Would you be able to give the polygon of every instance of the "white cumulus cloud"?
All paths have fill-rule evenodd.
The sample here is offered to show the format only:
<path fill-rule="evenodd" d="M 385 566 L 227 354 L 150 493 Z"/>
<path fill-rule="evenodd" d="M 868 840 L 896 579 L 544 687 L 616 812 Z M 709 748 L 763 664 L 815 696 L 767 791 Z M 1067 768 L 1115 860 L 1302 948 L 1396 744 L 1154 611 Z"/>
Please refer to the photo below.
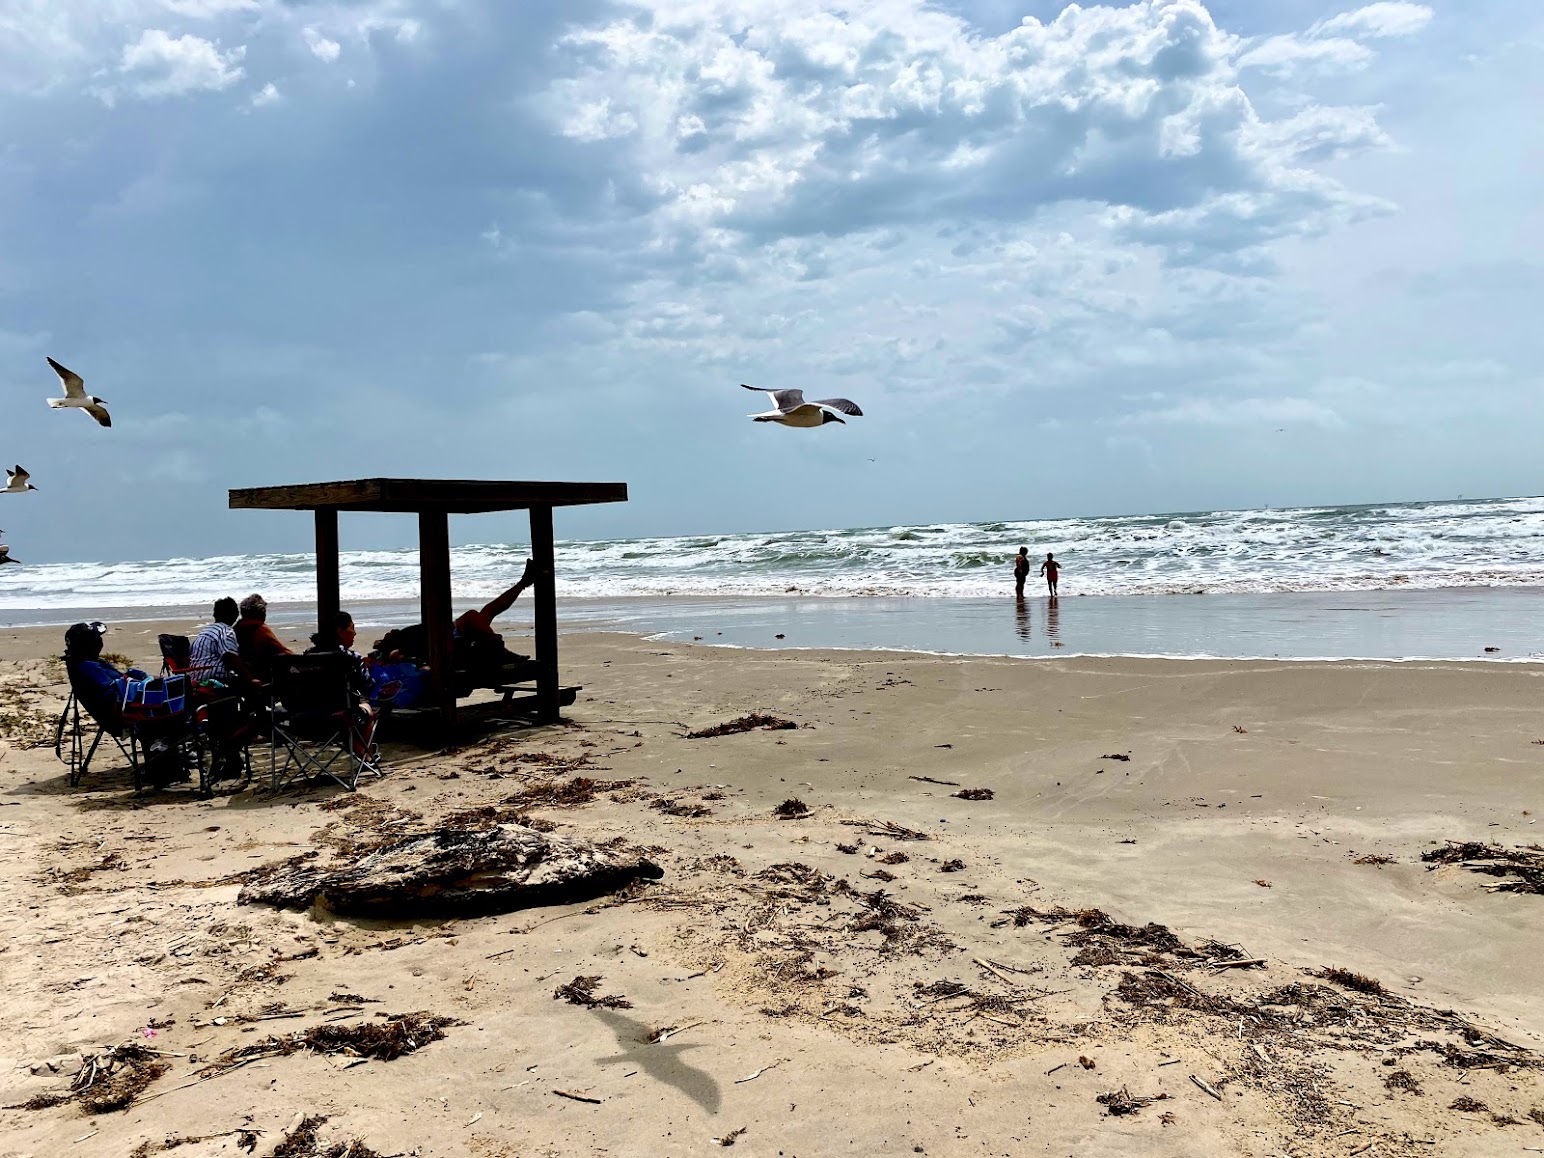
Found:
<path fill-rule="evenodd" d="M 303 36 L 309 50 L 314 56 L 323 61 L 329 63 L 336 61 L 341 53 L 341 46 L 338 41 L 330 39 L 322 34 L 318 29 L 309 26 L 303 29 Z"/>
<path fill-rule="evenodd" d="M 136 41 L 124 47 L 119 71 L 129 77 L 131 91 L 142 97 L 149 98 L 180 96 L 199 91 L 219 91 L 239 81 L 245 73 L 240 64 L 246 50 L 241 45 L 223 53 L 215 43 L 190 34 L 174 37 L 159 29 L 146 29 Z"/>
<path fill-rule="evenodd" d="M 1188 261 L 1244 250 L 1360 215 L 1375 206 L 1303 165 L 1385 142 L 1368 112 L 1320 112 L 1284 126 L 1265 123 L 1238 82 L 1238 58 L 1248 46 L 1216 25 L 1201 0 L 1144 0 L 1123 8 L 1070 6 L 1047 24 L 1030 17 L 1002 36 L 982 36 L 963 20 L 914 0 L 860 0 L 837 9 L 819 0 L 724 0 L 684 4 L 669 0 L 625 0 L 629 15 L 567 36 L 570 69 L 547 94 L 556 123 L 573 139 L 623 152 L 651 200 L 650 223 L 661 246 L 711 252 L 813 235 L 837 236 L 932 221 L 1025 222 L 1051 205 L 1082 202 L 1118 207 L 1131 236 L 1158 243 L 1175 233 Z M 1355 41 L 1333 38 L 1315 43 L 1332 53 Z"/>

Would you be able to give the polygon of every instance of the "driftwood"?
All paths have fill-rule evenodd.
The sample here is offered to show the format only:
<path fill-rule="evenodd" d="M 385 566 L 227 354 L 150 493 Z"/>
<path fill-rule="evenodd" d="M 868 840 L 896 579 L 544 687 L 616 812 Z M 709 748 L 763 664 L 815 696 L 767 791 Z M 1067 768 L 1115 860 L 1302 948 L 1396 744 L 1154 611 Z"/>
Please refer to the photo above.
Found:
<path fill-rule="evenodd" d="M 549 835 L 513 823 L 480 830 L 439 830 L 408 837 L 369 853 L 355 862 L 335 868 L 317 867 L 313 862 L 297 861 L 282 865 L 242 888 L 239 903 L 303 909 L 313 905 L 340 914 L 379 917 L 464 916 L 593 899 L 640 878 L 658 879 L 664 872 L 647 859 L 622 857 L 583 841 Z"/>

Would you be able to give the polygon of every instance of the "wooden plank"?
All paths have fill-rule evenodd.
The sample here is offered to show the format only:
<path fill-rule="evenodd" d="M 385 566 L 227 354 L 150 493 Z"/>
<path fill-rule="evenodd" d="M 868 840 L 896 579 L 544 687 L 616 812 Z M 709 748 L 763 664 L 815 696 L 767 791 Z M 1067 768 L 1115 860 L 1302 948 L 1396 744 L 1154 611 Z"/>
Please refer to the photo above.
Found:
<path fill-rule="evenodd" d="M 328 640 L 332 639 L 333 621 L 340 607 L 338 516 L 336 510 L 316 510 L 315 515 L 317 605 L 318 631 Z"/>
<path fill-rule="evenodd" d="M 419 514 L 421 614 L 428 638 L 431 696 L 446 728 L 455 725 L 456 710 L 448 517 L 444 512 L 423 512 Z"/>
<path fill-rule="evenodd" d="M 439 509 L 452 514 L 628 501 L 626 483 L 460 480 L 379 478 L 230 490 L 229 505 L 232 509 L 339 509 L 408 512 Z"/>
<path fill-rule="evenodd" d="M 538 718 L 544 722 L 555 721 L 559 716 L 559 674 L 556 613 L 554 540 L 552 507 L 538 506 L 530 509 L 531 547 L 536 569 L 534 592 L 534 637 L 537 669 Z"/>

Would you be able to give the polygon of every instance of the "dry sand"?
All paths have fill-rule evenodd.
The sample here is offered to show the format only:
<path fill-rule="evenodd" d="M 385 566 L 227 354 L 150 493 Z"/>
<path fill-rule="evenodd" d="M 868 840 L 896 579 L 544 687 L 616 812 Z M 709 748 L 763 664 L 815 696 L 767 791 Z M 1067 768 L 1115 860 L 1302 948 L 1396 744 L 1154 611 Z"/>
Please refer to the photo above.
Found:
<path fill-rule="evenodd" d="M 256 1154 L 595 1155 L 780 1154 L 1515 1155 L 1544 1147 L 1543 998 L 1544 896 L 1488 889 L 1501 879 L 1419 860 L 1446 839 L 1530 845 L 1544 804 L 1544 668 L 1523 665 L 1007 660 L 671 647 L 619 635 L 570 636 L 564 678 L 586 685 L 567 726 L 516 731 L 441 754 L 390 748 L 391 774 L 353 796 L 331 787 L 200 800 L 183 791 L 136 797 L 116 759 L 71 791 L 50 751 L 18 741 L 59 704 L 58 631 L 0 633 L 0 858 L 10 894 L 0 917 L 0 1100 L 9 1108 L 69 1087 L 87 1057 L 130 1042 L 157 1050 L 166 1068 L 126 1110 L 88 1115 L 79 1102 L 0 1112 L 0 1155 L 244 1154 Z M 367 922 L 237 905 L 242 874 L 313 848 L 333 857 L 489 804 L 574 836 L 650 849 L 665 878 L 603 901 L 449 922 Z M 306 1050 L 207 1071 L 224 1052 L 319 1026 L 380 1023 L 377 1013 L 453 1017 L 442 1038 L 388 1062 Z M 800 727 L 692 740 L 683 733 L 754 711 L 777 713 Z M 604 782 L 587 805 L 544 808 L 519 795 L 582 776 Z M 586 975 L 628 1007 L 591 1009 L 554 998 L 554 988 Z M 150 661 L 156 626 L 116 631 L 108 646 Z M 1330 965 L 1380 981 L 1388 994 L 1364 994 L 1313 974 Z M 1097 1098 L 1120 1091 L 1157 1100 L 1121 1115 Z M 795 797 L 811 809 L 806 819 L 777 820 L 774 807 Z M 887 836 L 880 821 L 927 835 L 926 841 Z M 955 799 L 957 787 L 993 790 L 991 800 Z M 1231 952 L 1265 965 L 1216 969 Z M 309 1143 L 298 1116 L 326 1117 Z"/>

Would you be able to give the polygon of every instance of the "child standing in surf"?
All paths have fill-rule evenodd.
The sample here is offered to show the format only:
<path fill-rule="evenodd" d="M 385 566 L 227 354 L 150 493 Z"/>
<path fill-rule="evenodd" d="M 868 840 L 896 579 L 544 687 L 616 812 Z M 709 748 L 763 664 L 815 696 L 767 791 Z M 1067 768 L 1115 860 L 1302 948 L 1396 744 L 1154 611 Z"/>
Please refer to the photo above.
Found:
<path fill-rule="evenodd" d="M 1057 595 L 1058 574 L 1060 565 L 1055 561 L 1053 554 L 1048 552 L 1045 561 L 1041 564 L 1040 573 L 1046 580 L 1050 597 L 1054 599 Z"/>

